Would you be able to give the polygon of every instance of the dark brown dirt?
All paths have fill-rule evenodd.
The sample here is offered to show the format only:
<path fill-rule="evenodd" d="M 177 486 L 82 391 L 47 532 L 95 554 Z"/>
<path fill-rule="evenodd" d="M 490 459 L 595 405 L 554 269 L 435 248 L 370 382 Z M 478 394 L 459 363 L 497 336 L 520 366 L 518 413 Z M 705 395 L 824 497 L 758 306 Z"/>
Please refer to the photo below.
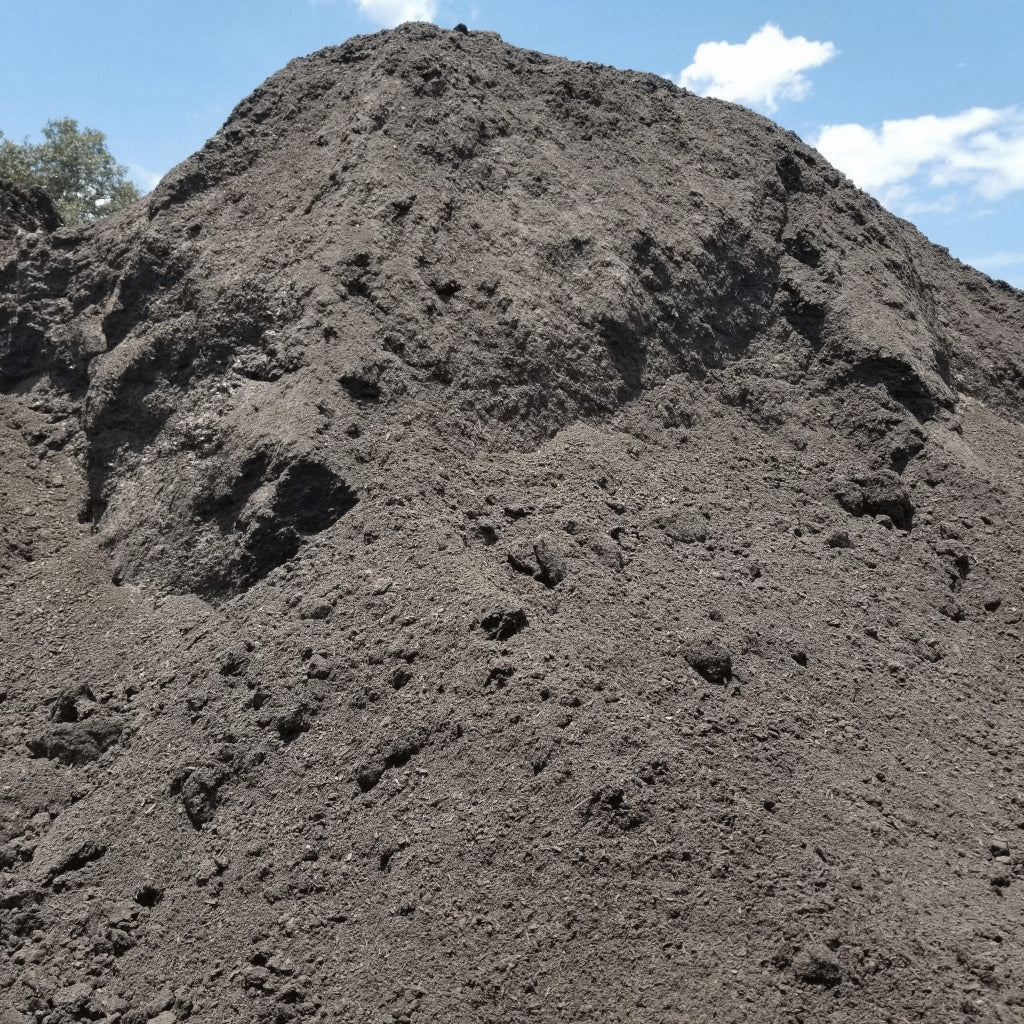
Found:
<path fill-rule="evenodd" d="M 794 136 L 744 109 L 686 94 L 661 79 L 514 50 L 495 36 L 412 25 L 293 61 L 241 104 L 217 136 L 134 209 L 87 229 L 57 228 L 39 197 L 0 188 L 0 556 L 3 634 L 0 685 L 0 1000 L 2 1024 L 86 1021 L 620 1022 L 1019 1021 L 1024 1013 L 1024 711 L 1021 700 L 1024 599 L 1024 295 L 958 264 L 853 187 Z"/>

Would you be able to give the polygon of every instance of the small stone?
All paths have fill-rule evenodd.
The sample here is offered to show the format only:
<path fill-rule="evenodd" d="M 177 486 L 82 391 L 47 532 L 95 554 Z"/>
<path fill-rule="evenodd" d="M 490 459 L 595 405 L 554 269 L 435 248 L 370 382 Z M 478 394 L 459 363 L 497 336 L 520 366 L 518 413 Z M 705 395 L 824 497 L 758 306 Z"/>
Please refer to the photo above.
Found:
<path fill-rule="evenodd" d="M 118 741 L 122 733 L 123 723 L 119 718 L 105 713 L 96 713 L 81 721 L 59 722 L 41 734 L 30 738 L 26 743 L 31 755 L 59 761 L 70 766 L 78 766 L 94 760 Z"/>
<path fill-rule="evenodd" d="M 510 550 L 507 557 L 510 566 L 517 572 L 531 576 L 535 575 L 537 569 L 532 545 L 524 541 L 517 544 Z"/>
<path fill-rule="evenodd" d="M 306 671 L 307 677 L 314 679 L 325 679 L 329 678 L 333 667 L 330 661 L 322 655 L 318 654 L 311 656 L 306 666 Z"/>
<path fill-rule="evenodd" d="M 696 511 L 690 510 L 683 510 L 678 512 L 658 517 L 655 521 L 656 525 L 664 532 L 667 538 L 675 543 L 686 544 L 705 543 L 708 537 L 708 525 L 706 519 Z"/>
<path fill-rule="evenodd" d="M 160 1015 L 162 1011 L 170 1011 L 174 1004 L 175 999 L 173 991 L 167 986 L 164 986 L 149 1003 L 145 1006 L 144 1011 L 146 1018 L 151 1022 L 156 1019 Z M 175 1018 L 172 1013 L 172 1020 Z"/>
<path fill-rule="evenodd" d="M 1004 865 L 999 865 L 989 878 L 990 884 L 993 888 L 1005 888 L 1009 887 L 1012 881 L 1012 869 Z"/>
<path fill-rule="evenodd" d="M 565 579 L 567 570 L 565 560 L 556 549 L 550 539 L 544 535 L 534 541 L 534 552 L 538 567 L 537 579 L 545 586 L 551 588 L 555 587 Z"/>
<path fill-rule="evenodd" d="M 799 953 L 793 963 L 793 970 L 798 980 L 806 984 L 828 987 L 833 987 L 842 981 L 842 973 L 838 959 L 825 946 L 814 946 Z"/>
<path fill-rule="evenodd" d="M 93 989 L 92 985 L 86 982 L 79 982 L 57 990 L 54 996 L 54 1001 L 59 1008 L 79 1019 L 88 1015 L 90 999 Z"/>
<path fill-rule="evenodd" d="M 839 504 L 853 516 L 863 516 L 886 517 L 890 525 L 908 532 L 912 527 L 915 508 L 907 487 L 895 472 L 884 470 L 876 473 L 853 478 L 842 483 L 835 492 Z"/>
<path fill-rule="evenodd" d="M 830 534 L 826 541 L 827 546 L 834 549 L 852 549 L 854 545 L 847 531 L 841 530 L 836 530 Z"/>
<path fill-rule="evenodd" d="M 212 767 L 201 767 L 190 772 L 184 780 L 180 790 L 183 805 L 190 820 L 197 829 L 212 821 L 219 801 L 219 790 L 228 777 L 226 771 Z"/>
<path fill-rule="evenodd" d="M 525 611 L 521 608 L 507 608 L 496 610 L 484 616 L 480 621 L 480 626 L 491 640 L 505 640 L 526 628 L 528 621 Z"/>
<path fill-rule="evenodd" d="M 291 708 L 287 711 L 277 716 L 275 723 L 279 735 L 282 741 L 287 744 L 292 742 L 309 729 L 311 724 L 311 716 L 308 707 L 302 703 Z"/>
<path fill-rule="evenodd" d="M 993 857 L 1010 856 L 1010 846 L 1005 840 L 995 839 L 990 842 L 990 852 Z"/>
<path fill-rule="evenodd" d="M 73 847 L 58 858 L 47 874 L 46 879 L 46 884 L 51 884 L 61 875 L 80 870 L 103 857 L 106 853 L 108 847 L 105 843 L 99 842 L 85 841 Z"/>
<path fill-rule="evenodd" d="M 299 613 L 301 619 L 308 620 L 325 620 L 329 618 L 333 611 L 333 605 L 327 599 L 321 598 L 308 598 L 299 604 Z"/>
<path fill-rule="evenodd" d="M 245 988 L 273 992 L 270 982 L 270 973 L 266 968 L 254 965 L 246 968 L 242 976 L 243 984 Z"/>
<path fill-rule="evenodd" d="M 219 872 L 216 864 L 212 858 L 206 858 L 200 864 L 195 876 L 195 881 L 197 885 L 201 887 L 207 885 L 210 880 L 215 877 Z"/>
<path fill-rule="evenodd" d="M 249 653 L 244 644 L 239 643 L 231 646 L 220 652 L 217 659 L 217 666 L 220 674 L 226 676 L 233 676 L 241 674 L 248 667 Z"/>
<path fill-rule="evenodd" d="M 714 684 L 724 684 L 733 678 L 731 654 L 719 641 L 709 634 L 700 634 L 684 644 L 683 655 L 690 666 L 707 681 Z"/>

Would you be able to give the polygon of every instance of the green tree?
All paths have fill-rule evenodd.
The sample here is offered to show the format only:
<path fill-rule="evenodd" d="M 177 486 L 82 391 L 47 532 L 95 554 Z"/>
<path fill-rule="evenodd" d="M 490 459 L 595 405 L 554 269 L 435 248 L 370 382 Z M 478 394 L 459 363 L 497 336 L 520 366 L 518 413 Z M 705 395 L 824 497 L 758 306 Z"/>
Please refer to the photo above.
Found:
<path fill-rule="evenodd" d="M 127 168 L 117 163 L 107 149 L 105 134 L 89 127 L 81 129 L 73 118 L 50 120 L 42 130 L 43 142 L 35 144 L 28 141 L 18 144 L 0 135 L 0 178 L 6 178 L 28 187 L 37 186 L 47 193 L 66 224 L 85 223 L 123 208 L 139 198 L 139 191 L 127 178 Z"/>

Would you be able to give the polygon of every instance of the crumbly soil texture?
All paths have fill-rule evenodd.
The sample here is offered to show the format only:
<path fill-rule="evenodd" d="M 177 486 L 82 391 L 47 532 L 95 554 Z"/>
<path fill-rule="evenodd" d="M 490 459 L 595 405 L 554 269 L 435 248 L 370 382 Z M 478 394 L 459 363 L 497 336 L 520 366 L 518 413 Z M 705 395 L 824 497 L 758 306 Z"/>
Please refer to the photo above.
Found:
<path fill-rule="evenodd" d="M 215 137 L 133 208 L 85 228 L 62 227 L 43 197 L 0 185 L 0 1022 L 8 1024 L 339 1021 L 367 1024 L 446 1022 L 1018 1022 L 1024 1017 L 1024 623 L 1024 294 L 958 263 L 854 187 L 795 136 L 745 109 L 682 92 L 664 79 L 517 50 L 491 34 L 409 25 L 296 59 L 241 103 Z"/>

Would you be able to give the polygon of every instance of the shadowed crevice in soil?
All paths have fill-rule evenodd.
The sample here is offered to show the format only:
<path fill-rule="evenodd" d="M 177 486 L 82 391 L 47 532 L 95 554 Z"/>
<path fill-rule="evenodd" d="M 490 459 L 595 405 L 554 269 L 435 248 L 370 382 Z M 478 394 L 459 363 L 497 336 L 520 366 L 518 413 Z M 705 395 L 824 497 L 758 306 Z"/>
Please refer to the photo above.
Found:
<path fill-rule="evenodd" d="M 244 588 L 251 586 L 273 569 L 295 556 L 304 538 L 317 534 L 331 526 L 354 507 L 358 501 L 357 493 L 327 467 L 306 461 L 299 461 L 288 466 L 276 483 L 268 507 L 255 513 L 247 525 L 238 562 L 239 585 Z"/>
<path fill-rule="evenodd" d="M 334 470 L 310 458 L 297 458 L 282 466 L 263 451 L 249 456 L 226 488 L 205 493 L 194 509 L 198 521 L 215 529 L 212 553 L 197 565 L 191 581 L 195 591 L 210 599 L 220 600 L 249 589 L 276 568 L 290 561 L 299 551 L 304 541 L 330 528 L 357 505 L 359 496 Z"/>
<path fill-rule="evenodd" d="M 893 400 L 903 406 L 919 421 L 931 420 L 943 409 L 949 409 L 952 403 L 939 394 L 923 380 L 915 368 L 906 361 L 895 357 L 869 357 L 855 364 L 846 376 L 846 382 L 871 387 L 881 384 Z"/>

